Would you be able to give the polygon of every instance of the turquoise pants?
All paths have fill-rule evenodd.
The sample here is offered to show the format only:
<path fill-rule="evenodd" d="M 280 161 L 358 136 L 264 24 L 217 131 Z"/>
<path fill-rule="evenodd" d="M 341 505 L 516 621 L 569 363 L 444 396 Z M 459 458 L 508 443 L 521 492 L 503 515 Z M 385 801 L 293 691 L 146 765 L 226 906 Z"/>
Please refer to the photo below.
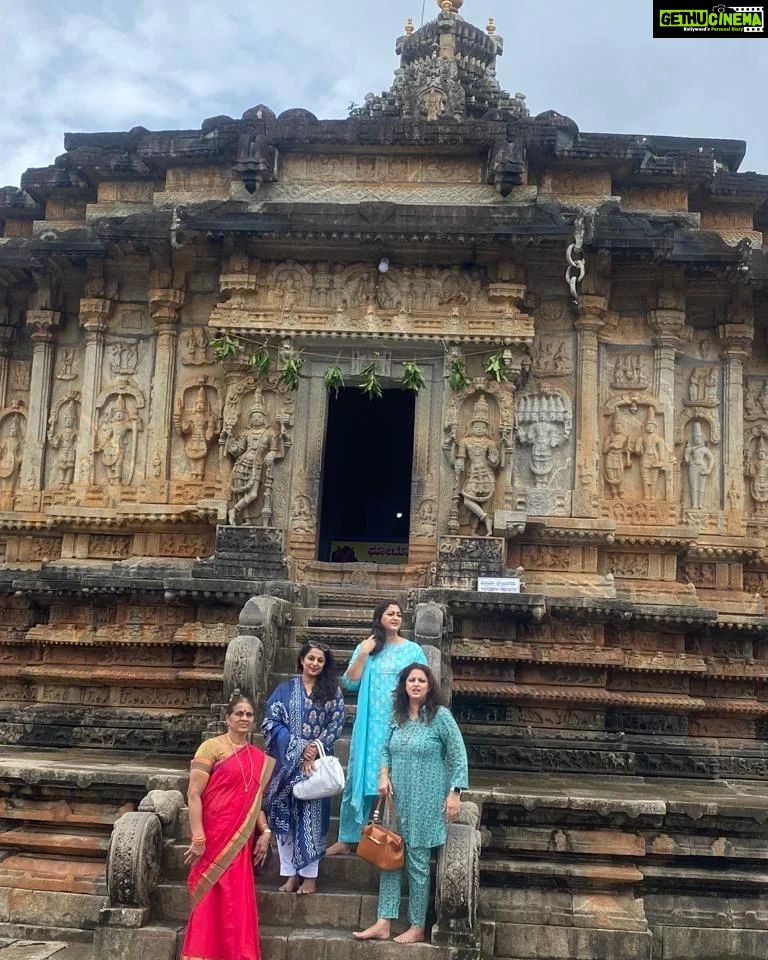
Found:
<path fill-rule="evenodd" d="M 431 847 L 412 847 L 405 845 L 405 865 L 408 877 L 409 893 L 409 904 L 408 911 L 409 921 L 412 926 L 425 927 L 429 896 Z M 383 919 L 397 919 L 400 911 L 401 883 L 403 870 L 381 871 L 378 906 L 378 918 Z"/>

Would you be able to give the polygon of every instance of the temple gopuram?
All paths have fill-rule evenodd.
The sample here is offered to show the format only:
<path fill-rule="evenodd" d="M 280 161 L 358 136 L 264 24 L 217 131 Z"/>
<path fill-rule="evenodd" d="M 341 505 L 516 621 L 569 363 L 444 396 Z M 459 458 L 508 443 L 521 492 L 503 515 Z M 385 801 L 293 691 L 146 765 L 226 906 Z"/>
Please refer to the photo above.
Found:
<path fill-rule="evenodd" d="M 274 684 L 293 672 L 298 645 L 311 637 L 330 644 L 343 664 L 367 632 L 376 600 L 400 601 L 412 636 L 425 646 L 468 745 L 471 788 L 437 862 L 428 944 L 403 950 L 433 960 L 717 960 L 768 957 L 768 254 L 768 176 L 742 171 L 743 141 L 585 132 L 558 111 L 531 112 L 523 94 L 504 92 L 495 74 L 503 38 L 464 19 L 461 0 L 442 0 L 431 22 L 406 25 L 392 87 L 351 107 L 349 118 L 322 121 L 307 110 L 254 106 L 239 118 L 212 116 L 197 129 L 66 134 L 63 154 L 0 195 L 0 956 L 65 960 L 176 960 L 188 911 L 183 854 L 189 839 L 185 794 L 189 758 L 203 737 L 219 730 L 222 706 L 236 687 L 263 701 Z M 289 898 L 266 876 L 259 890 L 264 960 L 392 960 L 397 947 L 354 943 L 349 933 L 375 918 L 377 878 L 353 855 L 323 862 L 318 896 Z"/>

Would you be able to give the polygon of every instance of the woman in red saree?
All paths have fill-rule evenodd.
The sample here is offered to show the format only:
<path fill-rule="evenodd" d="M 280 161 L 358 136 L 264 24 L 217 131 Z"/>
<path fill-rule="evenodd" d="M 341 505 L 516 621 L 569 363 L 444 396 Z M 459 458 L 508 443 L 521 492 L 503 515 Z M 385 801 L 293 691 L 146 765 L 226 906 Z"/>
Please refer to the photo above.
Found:
<path fill-rule="evenodd" d="M 274 766 L 274 760 L 248 742 L 254 719 L 254 705 L 250 699 L 236 694 L 227 705 L 227 734 L 203 742 L 195 755 L 191 767 L 188 801 L 192 842 L 184 858 L 190 866 L 188 885 L 192 907 L 180 960 L 260 960 L 259 930 L 253 868 L 266 858 L 271 833 L 261 806 L 264 789 Z M 254 830 L 258 831 L 258 839 L 254 845 Z"/>

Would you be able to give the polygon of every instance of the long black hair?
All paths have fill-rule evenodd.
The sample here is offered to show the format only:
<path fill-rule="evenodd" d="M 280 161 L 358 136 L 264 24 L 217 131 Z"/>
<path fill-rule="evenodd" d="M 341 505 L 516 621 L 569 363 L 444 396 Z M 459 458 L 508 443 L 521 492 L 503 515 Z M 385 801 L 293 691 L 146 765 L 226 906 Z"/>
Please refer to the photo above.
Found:
<path fill-rule="evenodd" d="M 397 725 L 402 725 L 410 719 L 409 712 L 409 700 L 406 688 L 406 682 L 411 672 L 417 669 L 424 674 L 428 682 L 428 691 L 422 710 L 428 723 L 432 721 L 442 703 L 436 679 L 428 666 L 418 662 L 413 662 L 400 672 L 396 686 L 393 692 L 393 715 Z"/>
<path fill-rule="evenodd" d="M 399 609 L 402 616 L 402 607 L 398 601 L 392 600 L 385 600 L 378 603 L 374 609 L 372 627 L 372 634 L 375 640 L 375 646 L 370 656 L 378 654 L 384 647 L 386 640 L 386 633 L 381 622 L 382 616 L 387 609 L 393 605 Z"/>
<path fill-rule="evenodd" d="M 337 669 L 332 652 L 328 646 L 317 641 L 309 640 L 300 649 L 297 659 L 297 671 L 302 673 L 302 660 L 312 649 L 316 649 L 324 654 L 325 662 L 323 669 L 316 679 L 310 698 L 316 703 L 323 704 L 336 698 L 338 687 Z"/>

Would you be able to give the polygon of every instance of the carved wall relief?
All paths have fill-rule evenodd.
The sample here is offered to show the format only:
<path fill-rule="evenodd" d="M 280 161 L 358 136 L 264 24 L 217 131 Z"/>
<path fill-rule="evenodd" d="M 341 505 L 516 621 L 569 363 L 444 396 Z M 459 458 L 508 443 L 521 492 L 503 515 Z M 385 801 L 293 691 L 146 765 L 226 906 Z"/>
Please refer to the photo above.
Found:
<path fill-rule="evenodd" d="M 539 341 L 538 346 L 533 356 L 532 369 L 534 376 L 548 378 L 566 376 L 573 373 L 573 360 L 567 340 L 557 338 L 552 340 Z"/>
<path fill-rule="evenodd" d="M 54 451 L 53 466 L 53 473 L 49 480 L 55 487 L 68 488 L 73 483 L 76 460 L 76 452 L 80 415 L 80 394 L 78 390 L 64 396 L 54 405 L 49 418 L 47 437 L 50 449 Z"/>
<path fill-rule="evenodd" d="M 104 481 L 109 485 L 131 485 L 135 474 L 139 457 L 139 436 L 144 430 L 144 421 L 140 414 L 145 405 L 143 393 L 135 386 L 123 381 L 106 388 L 99 397 L 96 404 L 97 412 L 90 483 L 98 483 Z"/>
<path fill-rule="evenodd" d="M 507 485 L 512 451 L 512 434 L 514 418 L 514 389 L 507 384 L 493 384 L 483 378 L 479 378 L 463 391 L 452 395 L 446 417 L 443 450 L 453 470 L 452 500 L 448 528 L 450 533 L 457 533 L 463 528 L 465 533 L 491 535 L 493 528 L 492 511 L 502 503 L 505 490 L 496 488 Z"/>
<path fill-rule="evenodd" d="M 659 404 L 653 397 L 624 396 L 610 401 L 603 410 L 602 468 L 604 496 L 615 499 L 642 499 L 648 501 L 662 500 L 669 501 L 673 499 L 673 468 L 675 457 L 662 435 Z"/>
<path fill-rule="evenodd" d="M 646 390 L 650 385 L 648 360 L 639 352 L 617 354 L 613 367 L 611 386 L 616 389 Z"/>
<path fill-rule="evenodd" d="M 746 485 L 747 500 L 753 515 L 763 517 L 768 516 L 768 380 L 750 377 L 746 379 L 744 387 L 744 452 L 743 469 Z"/>
<path fill-rule="evenodd" d="M 717 465 L 717 456 L 705 438 L 703 421 L 697 419 L 692 421 L 689 438 L 683 453 L 684 474 L 687 481 L 687 501 L 692 511 L 704 510 L 710 506 L 712 493 L 716 486 L 715 479 L 715 469 Z"/>
<path fill-rule="evenodd" d="M 288 391 L 278 389 L 275 376 L 259 384 L 251 377 L 244 377 L 230 384 L 226 397 L 222 429 L 219 440 L 223 453 L 232 459 L 230 523 L 271 527 L 273 518 L 274 463 L 284 458 L 290 445 L 290 429 L 292 425 L 293 397 Z"/>
<path fill-rule="evenodd" d="M 177 398 L 173 416 L 173 423 L 177 434 L 183 438 L 189 473 L 194 481 L 204 480 L 209 451 L 213 440 L 220 430 L 220 403 L 216 387 L 203 381 L 195 385 L 191 385 L 183 389 L 182 397 Z"/>
<path fill-rule="evenodd" d="M 563 390 L 541 387 L 535 391 L 525 392 L 518 397 L 516 405 L 516 432 L 519 443 L 531 447 L 528 467 L 532 475 L 534 487 L 545 487 L 557 480 L 558 474 L 566 472 L 571 462 L 559 463 L 555 452 L 571 437 L 573 419 L 571 399 Z"/>
<path fill-rule="evenodd" d="M 109 370 L 112 377 L 123 376 L 132 376 L 136 371 L 139 359 L 139 344 L 136 340 L 119 339 L 108 343 L 106 348 Z"/>
<path fill-rule="evenodd" d="M 718 397 L 718 385 L 719 375 L 718 368 L 714 366 L 697 366 L 692 369 L 688 377 L 684 403 L 707 406 L 717 406 L 719 402 Z"/>
<path fill-rule="evenodd" d="M 193 327 L 183 331 L 181 335 L 181 363 L 185 365 L 198 365 L 214 363 L 215 359 L 214 352 L 210 345 L 210 331 L 204 327 Z"/>
<path fill-rule="evenodd" d="M 76 360 L 76 352 L 75 348 L 62 347 L 59 352 L 58 361 L 55 375 L 56 379 L 63 381 L 72 380 L 76 379 L 78 375 L 74 368 Z"/>
<path fill-rule="evenodd" d="M 17 486 L 23 455 L 27 423 L 20 403 L 0 412 L 0 492 L 7 493 L 13 492 Z"/>

